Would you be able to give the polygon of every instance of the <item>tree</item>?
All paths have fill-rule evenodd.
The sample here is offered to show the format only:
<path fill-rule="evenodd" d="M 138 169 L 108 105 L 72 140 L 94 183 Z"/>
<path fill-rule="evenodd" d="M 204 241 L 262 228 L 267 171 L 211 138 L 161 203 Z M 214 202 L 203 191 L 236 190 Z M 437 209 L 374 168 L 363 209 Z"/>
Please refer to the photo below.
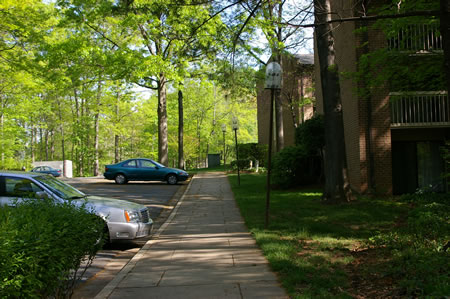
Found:
<path fill-rule="evenodd" d="M 324 103 L 325 137 L 325 148 L 326 152 L 324 161 L 325 177 L 325 185 L 323 197 L 325 202 L 334 203 L 351 200 L 351 191 L 347 173 L 347 160 L 346 156 L 342 104 L 340 95 L 339 72 L 336 58 L 333 33 L 332 28 L 329 22 L 331 19 L 331 11 L 330 0 L 314 0 L 316 31 L 317 49 L 318 53 L 321 81 L 321 86 Z"/>

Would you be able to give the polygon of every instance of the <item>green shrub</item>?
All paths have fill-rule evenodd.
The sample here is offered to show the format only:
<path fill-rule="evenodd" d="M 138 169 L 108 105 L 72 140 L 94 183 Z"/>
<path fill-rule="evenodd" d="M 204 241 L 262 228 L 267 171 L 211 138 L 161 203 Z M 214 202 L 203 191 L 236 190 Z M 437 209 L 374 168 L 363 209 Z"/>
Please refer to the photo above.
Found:
<path fill-rule="evenodd" d="M 392 275 L 397 277 L 409 296 L 445 296 L 450 294 L 450 273 L 448 265 L 450 264 L 450 251 L 445 248 L 450 240 L 450 196 L 446 194 L 423 193 L 404 196 L 401 198 L 413 204 L 413 208 L 408 215 L 406 224 L 399 226 L 387 233 L 381 234 L 372 239 L 376 245 L 385 246 L 391 251 L 393 258 L 390 271 Z"/>
<path fill-rule="evenodd" d="M 273 179 L 272 181 L 274 186 L 284 188 L 300 185 L 305 185 L 313 183 L 316 177 L 310 176 L 309 177 L 307 169 L 309 164 L 309 156 L 304 146 L 292 146 L 290 147 L 286 147 L 275 155 L 273 160 L 272 167 Z"/>
<path fill-rule="evenodd" d="M 310 119 L 306 121 L 297 128 L 295 134 L 295 144 L 304 146 L 306 151 L 311 155 L 317 155 L 317 152 L 322 149 L 325 145 L 324 128 L 324 120 L 322 115 L 316 114 Z"/>
<path fill-rule="evenodd" d="M 265 161 L 267 157 L 267 153 L 268 147 L 269 146 L 256 143 L 248 143 L 244 144 L 238 144 L 239 158 L 241 160 L 250 160 L 254 161 L 258 160 L 261 167 L 265 165 Z"/>
<path fill-rule="evenodd" d="M 239 167 L 241 170 L 246 169 L 248 169 L 250 166 L 250 161 L 252 160 L 246 159 L 241 159 L 237 160 L 233 160 L 230 164 L 230 165 L 233 170 L 237 170 L 238 163 L 239 163 Z"/>
<path fill-rule="evenodd" d="M 51 200 L 32 200 L 18 203 L 16 207 L 0 207 L 0 298 L 42 298 L 51 297 L 62 298 L 67 296 L 72 292 L 74 283 L 80 278 L 84 271 L 91 263 L 96 253 L 102 245 L 101 237 L 104 227 L 104 221 L 90 212 L 83 206 L 78 206 L 72 203 L 57 203 Z M 85 269 L 79 269 L 83 260 L 85 265 Z"/>

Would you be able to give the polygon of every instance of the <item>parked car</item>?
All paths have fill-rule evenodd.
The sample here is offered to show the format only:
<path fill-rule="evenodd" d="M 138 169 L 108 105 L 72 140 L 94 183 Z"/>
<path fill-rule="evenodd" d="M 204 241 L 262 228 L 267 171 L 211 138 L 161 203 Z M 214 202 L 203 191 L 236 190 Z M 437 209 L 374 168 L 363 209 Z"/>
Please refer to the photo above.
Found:
<path fill-rule="evenodd" d="M 32 169 L 31 172 L 36 172 L 50 174 L 54 176 L 54 177 L 58 177 L 61 176 L 61 171 L 60 169 L 56 169 L 52 167 L 48 166 L 39 166 Z"/>
<path fill-rule="evenodd" d="M 0 205 L 13 205 L 17 200 L 30 199 L 50 198 L 61 202 L 70 200 L 78 204 L 86 203 L 87 208 L 92 208 L 96 215 L 105 220 L 105 227 L 108 231 L 110 241 L 123 240 L 130 240 L 145 237 L 151 234 L 153 223 L 148 208 L 142 205 L 122 200 L 93 196 L 89 196 L 62 181 L 57 179 L 50 175 L 31 172 L 0 171 Z"/>
<path fill-rule="evenodd" d="M 170 168 L 150 159 L 140 158 L 136 158 L 134 159 L 130 159 L 114 164 L 105 166 L 104 177 L 109 180 L 114 180 L 118 184 L 124 184 L 130 181 L 167 181 L 167 184 L 174 185 L 178 182 L 187 180 L 189 176 L 186 171 L 174 168 Z"/>

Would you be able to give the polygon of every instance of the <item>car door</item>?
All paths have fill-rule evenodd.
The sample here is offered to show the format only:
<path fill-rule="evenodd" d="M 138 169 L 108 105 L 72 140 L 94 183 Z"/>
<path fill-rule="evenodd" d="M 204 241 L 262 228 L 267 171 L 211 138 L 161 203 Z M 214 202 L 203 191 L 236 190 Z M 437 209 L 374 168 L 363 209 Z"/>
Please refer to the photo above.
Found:
<path fill-rule="evenodd" d="M 139 159 L 139 167 L 141 168 L 146 180 L 160 180 L 164 179 L 164 175 L 161 169 L 155 164 L 150 160 L 143 159 Z"/>
<path fill-rule="evenodd" d="M 119 168 L 121 169 L 117 169 L 117 172 L 124 172 L 124 173 L 129 180 L 136 180 L 139 174 L 139 172 L 137 166 L 137 161 L 134 159 L 130 160 L 129 160 L 122 164 L 123 165 Z"/>
<path fill-rule="evenodd" d="M 32 198 L 36 198 L 36 192 L 44 191 L 32 181 L 26 178 L 10 176 L 0 176 L 0 205 L 4 205 L 13 206 L 15 202 L 20 200 Z"/>

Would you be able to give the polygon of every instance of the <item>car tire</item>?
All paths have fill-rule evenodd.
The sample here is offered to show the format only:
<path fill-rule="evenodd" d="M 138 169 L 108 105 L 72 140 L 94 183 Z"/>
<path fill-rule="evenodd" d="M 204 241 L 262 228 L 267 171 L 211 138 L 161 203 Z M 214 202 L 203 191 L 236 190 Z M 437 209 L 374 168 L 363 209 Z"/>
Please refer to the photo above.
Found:
<path fill-rule="evenodd" d="M 166 179 L 168 184 L 171 185 L 176 185 L 178 181 L 178 179 L 176 175 L 174 174 L 169 174 Z"/>
<path fill-rule="evenodd" d="M 118 184 L 123 184 L 127 183 L 128 180 L 127 179 L 125 175 L 123 174 L 117 174 L 115 177 L 115 182 Z"/>

